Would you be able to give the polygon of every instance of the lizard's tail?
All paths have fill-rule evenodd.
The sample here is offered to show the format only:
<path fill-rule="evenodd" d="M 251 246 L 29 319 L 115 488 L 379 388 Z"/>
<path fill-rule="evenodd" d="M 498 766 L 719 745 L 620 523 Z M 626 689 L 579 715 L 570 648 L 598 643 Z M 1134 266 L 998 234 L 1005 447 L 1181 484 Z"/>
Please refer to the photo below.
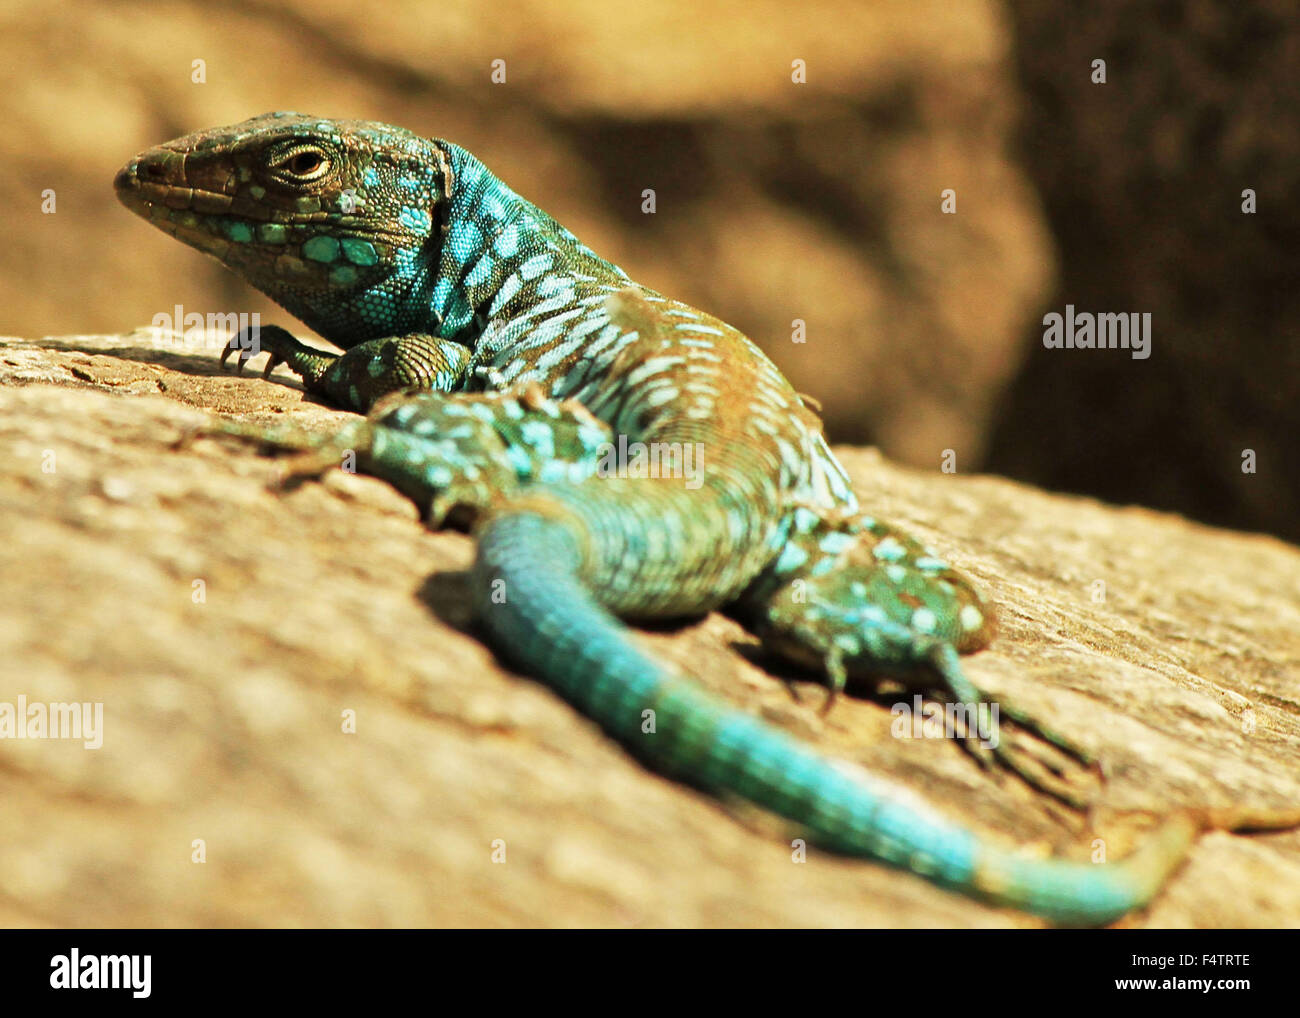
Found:
<path fill-rule="evenodd" d="M 1060 923 L 1087 925 L 1106 923 L 1147 902 L 1182 859 L 1199 830 L 1212 826 L 1285 826 L 1282 814 L 1181 814 L 1168 819 L 1136 852 L 1118 863 L 1096 864 L 1022 857 L 982 841 L 975 834 L 943 818 L 918 799 L 849 765 L 834 762 L 753 718 L 720 703 L 651 659 L 629 637 L 626 629 L 593 598 L 578 575 L 581 558 L 577 540 L 565 525 L 540 513 L 508 511 L 490 520 L 480 533 L 474 585 L 479 618 L 510 657 L 554 687 L 631 750 L 660 769 L 717 792 L 733 792 L 806 826 L 820 842 L 845 853 L 875 858 L 918 873 L 942 885 L 1036 913 Z M 1300 824 L 1300 811 L 1289 819 Z"/>
<path fill-rule="evenodd" d="M 1227 808 L 1185 810 L 1167 817 L 1133 853 L 1116 863 L 1079 863 L 1050 859 L 1035 860 L 987 846 L 982 848 L 972 890 L 995 901 L 1007 903 L 1062 922 L 1079 925 L 1105 923 L 1151 900 L 1172 872 L 1180 865 L 1198 834 L 1211 830 L 1254 832 L 1300 828 L 1300 808 L 1280 809 Z"/>

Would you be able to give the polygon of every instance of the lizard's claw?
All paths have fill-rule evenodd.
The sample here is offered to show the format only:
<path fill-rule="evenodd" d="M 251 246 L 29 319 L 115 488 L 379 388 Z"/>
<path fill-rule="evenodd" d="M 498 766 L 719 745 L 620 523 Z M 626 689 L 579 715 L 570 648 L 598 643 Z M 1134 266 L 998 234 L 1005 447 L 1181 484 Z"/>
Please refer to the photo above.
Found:
<path fill-rule="evenodd" d="M 318 352 L 303 344 L 284 328 L 274 325 L 244 327 L 232 336 L 220 355 L 220 363 L 224 366 L 232 353 L 238 351 L 234 370 L 236 374 L 242 374 L 245 363 L 264 352 L 270 354 L 261 376 L 266 379 L 276 366 L 291 361 L 296 356 L 310 355 Z"/>
<path fill-rule="evenodd" d="M 304 430 L 290 426 L 272 427 L 260 423 L 216 417 L 202 423 L 187 426 L 171 444 L 173 450 L 188 449 L 198 438 L 226 438 L 259 445 L 272 449 L 298 450 L 308 448 L 312 440 L 310 435 Z"/>
<path fill-rule="evenodd" d="M 282 462 L 281 479 L 288 480 L 319 476 L 332 468 L 354 469 L 355 456 L 369 454 L 373 441 L 373 425 L 367 418 L 349 421 L 332 433 L 325 434 L 308 431 L 295 424 L 269 425 L 254 422 L 217 418 L 185 429 L 172 444 L 173 449 L 186 449 L 199 437 L 222 438 L 256 445 L 267 451 L 292 453 Z"/>
<path fill-rule="evenodd" d="M 1013 739 L 1009 739 L 1003 733 L 996 747 L 992 749 L 992 758 L 1000 765 L 1013 773 L 1031 787 L 1077 810 L 1084 811 L 1091 806 L 1092 796 L 1081 789 L 1068 778 L 1066 767 L 1039 748 L 1032 749 L 1020 745 Z M 1101 776 L 1100 767 L 1094 762 L 1088 762 L 1087 767 Z"/>
<path fill-rule="evenodd" d="M 1087 809 L 1090 799 L 1072 783 L 1068 772 L 1070 760 L 1104 780 L 1104 775 L 1094 755 L 1076 743 L 1005 700 L 992 698 L 970 682 L 959 665 L 957 653 L 949 644 L 940 644 L 933 650 L 932 661 L 946 693 L 959 703 L 979 705 L 979 732 L 966 731 L 962 744 L 986 770 L 994 763 L 1012 772 L 1031 787 L 1076 809 Z M 1024 744 L 1016 735 L 1029 735 L 1034 741 Z M 1003 730 L 1003 721 L 1008 722 L 1010 731 Z M 998 714 L 995 720 L 990 713 L 994 708 Z"/>
<path fill-rule="evenodd" d="M 826 655 L 823 664 L 827 678 L 827 693 L 820 712 L 823 717 L 828 716 L 838 697 L 845 689 L 847 685 L 847 674 L 843 659 L 843 650 L 837 646 L 832 646 Z"/>
<path fill-rule="evenodd" d="M 297 452 L 279 463 L 277 476 L 270 486 L 273 489 L 291 489 L 306 481 L 318 480 L 331 470 L 340 467 L 340 452 L 333 443 L 327 443 L 313 448 Z"/>

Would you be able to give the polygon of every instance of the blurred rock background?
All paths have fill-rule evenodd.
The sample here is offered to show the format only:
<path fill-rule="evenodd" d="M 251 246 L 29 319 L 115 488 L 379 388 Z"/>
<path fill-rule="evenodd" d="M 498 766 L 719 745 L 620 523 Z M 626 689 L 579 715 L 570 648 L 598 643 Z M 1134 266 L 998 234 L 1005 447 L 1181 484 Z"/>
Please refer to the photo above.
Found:
<path fill-rule="evenodd" d="M 276 109 L 381 119 L 459 142 L 637 279 L 735 322 L 769 351 L 800 389 L 821 399 L 833 440 L 877 443 L 890 458 L 935 469 L 950 448 L 961 472 L 990 469 L 1047 486 L 1176 510 L 1213 523 L 1300 538 L 1298 297 L 1300 29 L 1290 0 L 1059 3 L 926 0 L 903 2 L 513 2 L 118 2 L 6 0 L 0 66 L 0 194 L 9 242 L 0 249 L 0 334 L 27 335 L 128 331 L 180 303 L 188 310 L 250 311 L 305 331 L 217 265 L 132 218 L 111 196 L 112 173 L 136 150 L 189 131 Z M 1137 362 L 1124 351 L 1045 351 L 1041 316 L 1068 303 L 1087 311 L 1152 312 L 1153 356 Z M 956 190 L 957 215 L 940 213 L 943 189 Z M 1242 189 L 1257 191 L 1258 213 L 1241 213 Z M 1092 60 L 1107 61 L 1107 83 L 1091 82 Z M 1258 473 L 1242 473 L 1242 450 L 1255 449 Z M 657 213 L 640 212 L 644 188 L 656 191 Z M 58 211 L 42 214 L 43 190 L 54 189 Z M 791 81 L 794 60 L 806 62 L 806 84 Z M 792 342 L 793 320 L 806 322 L 806 343 Z M 505 61 L 506 82 L 491 81 L 494 60 Z"/>

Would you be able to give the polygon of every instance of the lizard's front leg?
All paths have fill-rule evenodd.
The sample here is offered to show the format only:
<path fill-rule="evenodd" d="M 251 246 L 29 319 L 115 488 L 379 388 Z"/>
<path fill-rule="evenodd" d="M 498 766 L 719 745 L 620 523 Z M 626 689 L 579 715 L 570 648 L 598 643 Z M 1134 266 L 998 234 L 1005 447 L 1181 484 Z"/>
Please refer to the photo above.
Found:
<path fill-rule="evenodd" d="M 377 404 L 369 416 L 375 434 L 362 466 L 365 471 L 388 481 L 419 504 L 431 526 L 440 525 L 455 513 L 454 521 L 466 524 L 522 487 L 538 484 L 577 484 L 598 472 L 601 451 L 612 441 L 610 429 L 573 400 L 561 402 L 545 396 L 538 384 L 498 392 L 444 395 L 435 393 L 395 394 Z"/>
<path fill-rule="evenodd" d="M 418 504 L 430 527 L 450 522 L 465 526 L 513 492 L 533 484 L 577 484 L 598 472 L 601 452 L 611 444 L 611 431 L 575 401 L 555 401 L 535 385 L 485 394 L 394 393 L 376 403 L 367 418 L 348 421 L 335 432 L 319 436 L 294 427 L 271 428 L 237 422 L 214 423 L 195 433 L 232 437 L 297 454 L 285 462 L 282 478 L 313 477 L 353 460 L 358 471 L 387 481 Z"/>
<path fill-rule="evenodd" d="M 236 371 L 240 372 L 247 361 L 264 351 L 270 355 L 262 373 L 265 378 L 281 362 L 302 378 L 305 389 L 358 412 L 367 412 L 378 399 L 392 392 L 413 389 L 447 392 L 460 387 L 470 360 L 470 351 L 461 344 L 424 333 L 379 338 L 359 343 L 340 356 L 311 348 L 277 325 L 244 328 L 232 337 L 221 355 L 222 365 L 237 350 Z"/>

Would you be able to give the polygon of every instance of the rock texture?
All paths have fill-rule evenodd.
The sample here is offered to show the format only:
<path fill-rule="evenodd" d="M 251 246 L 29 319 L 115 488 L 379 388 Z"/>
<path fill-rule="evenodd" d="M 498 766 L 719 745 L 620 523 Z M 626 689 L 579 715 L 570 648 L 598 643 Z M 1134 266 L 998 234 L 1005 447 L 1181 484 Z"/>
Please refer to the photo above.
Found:
<path fill-rule="evenodd" d="M 103 702 L 104 747 L 52 740 L 0 740 L 0 925 L 1010 926 L 1036 921 L 945 893 L 910 875 L 810 850 L 806 863 L 791 862 L 790 832 L 770 818 L 720 802 L 647 772 L 545 687 L 503 668 L 468 627 L 463 573 L 473 553 L 467 536 L 423 530 L 411 505 L 377 480 L 337 474 L 290 491 L 274 491 L 275 460 L 205 438 L 177 450 L 172 443 L 214 413 L 330 429 L 343 415 L 308 402 L 290 385 L 219 372 L 213 348 L 182 348 L 148 333 L 0 343 L 0 700 Z M 1001 638 L 967 665 L 975 681 L 1027 705 L 1100 753 L 1110 772 L 1091 822 L 982 770 L 951 741 L 891 738 L 890 695 L 847 697 L 823 720 L 818 687 L 764 666 L 743 629 L 721 615 L 638 637 L 726 698 L 832 753 L 893 777 L 989 836 L 1086 860 L 1099 831 L 1110 854 L 1122 854 L 1158 812 L 1186 803 L 1295 803 L 1300 793 L 1300 550 L 1275 540 L 1208 529 L 1168 515 L 1046 494 L 996 478 L 915 473 L 889 465 L 870 449 L 841 452 L 868 504 L 922 536 L 983 583 L 1003 614 Z M 1137 926 L 1300 926 L 1300 832 L 1250 838 L 1211 834 Z M 343 732 L 344 712 L 355 712 L 356 734 Z"/>

